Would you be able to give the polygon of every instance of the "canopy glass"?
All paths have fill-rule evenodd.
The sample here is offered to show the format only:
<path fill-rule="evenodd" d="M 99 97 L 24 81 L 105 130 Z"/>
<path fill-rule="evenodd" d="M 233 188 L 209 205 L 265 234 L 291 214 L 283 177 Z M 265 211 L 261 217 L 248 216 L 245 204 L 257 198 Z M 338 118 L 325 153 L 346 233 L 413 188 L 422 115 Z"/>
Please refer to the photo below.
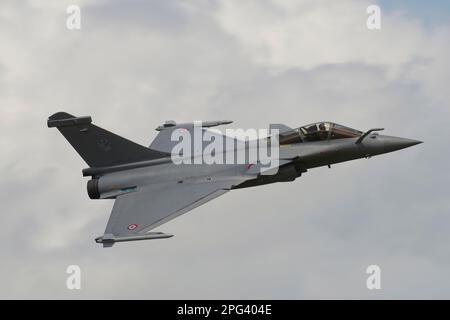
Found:
<path fill-rule="evenodd" d="M 336 139 L 353 138 L 361 136 L 363 134 L 361 131 L 344 126 L 335 123 L 329 122 L 319 122 L 307 125 L 293 130 L 280 135 L 280 144 L 288 144 L 306 142 L 327 140 Z"/>

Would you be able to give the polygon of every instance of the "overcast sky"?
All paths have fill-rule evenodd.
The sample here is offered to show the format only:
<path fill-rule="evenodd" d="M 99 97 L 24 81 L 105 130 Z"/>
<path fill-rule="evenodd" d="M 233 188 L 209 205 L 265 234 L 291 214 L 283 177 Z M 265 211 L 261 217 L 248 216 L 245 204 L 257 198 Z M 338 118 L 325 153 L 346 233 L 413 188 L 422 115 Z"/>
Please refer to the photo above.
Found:
<path fill-rule="evenodd" d="M 288 298 L 450 298 L 450 224 L 449 170 L 450 104 L 450 8 L 439 1 L 396 1 L 356 0 L 254 1 L 99 1 L 26 1 L 2 0 L 0 6 L 0 81 L 1 173 L 0 298 Z M 91 115 L 95 123 L 144 145 L 149 145 L 156 133 L 155 128 L 166 120 L 178 121 L 232 119 L 236 128 L 267 128 L 270 122 L 298 126 L 325 119 L 362 130 L 385 127 L 388 134 L 426 141 L 421 145 L 390 154 L 311 170 L 296 181 L 230 192 L 156 229 L 177 235 L 171 239 L 124 243 L 105 250 L 93 240 L 103 233 L 113 202 L 89 200 L 81 170 L 87 166 L 58 132 L 45 126 L 49 115 L 63 110 L 76 115 Z M 78 264 L 82 271 L 82 290 L 66 289 L 66 266 Z M 378 3 L 382 8 L 381 30 L 366 29 L 366 7 Z M 373 263 L 382 269 L 382 290 L 366 289 L 366 268 Z M 66 29 L 67 5 L 78 4 L 81 9 L 81 30 Z"/>

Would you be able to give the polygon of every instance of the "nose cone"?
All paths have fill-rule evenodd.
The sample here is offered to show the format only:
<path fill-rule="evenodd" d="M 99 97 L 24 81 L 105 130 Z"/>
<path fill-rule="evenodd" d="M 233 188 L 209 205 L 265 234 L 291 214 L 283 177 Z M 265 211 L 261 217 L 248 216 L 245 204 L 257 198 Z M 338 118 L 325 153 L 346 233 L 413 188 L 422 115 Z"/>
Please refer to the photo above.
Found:
<path fill-rule="evenodd" d="M 422 141 L 415 140 L 397 137 L 389 137 L 385 136 L 383 140 L 384 140 L 384 152 L 390 152 L 406 148 L 422 143 Z"/>

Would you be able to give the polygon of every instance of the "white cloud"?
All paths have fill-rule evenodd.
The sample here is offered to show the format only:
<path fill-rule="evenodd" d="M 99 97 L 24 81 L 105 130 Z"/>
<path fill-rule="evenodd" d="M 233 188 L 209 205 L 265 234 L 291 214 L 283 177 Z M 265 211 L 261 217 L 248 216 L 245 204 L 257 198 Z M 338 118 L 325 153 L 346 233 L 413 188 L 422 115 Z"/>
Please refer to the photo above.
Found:
<path fill-rule="evenodd" d="M 274 1 L 256 1 L 227 1 L 221 2 L 220 8 L 215 15 L 223 29 L 238 40 L 248 55 L 255 61 L 259 63 L 284 69 L 292 67 L 311 68 L 326 64 L 361 63 L 380 65 L 384 65 L 395 68 L 404 63 L 411 61 L 420 51 L 423 46 L 425 34 L 419 23 L 397 14 L 393 15 L 382 13 L 382 29 L 378 31 L 368 30 L 366 26 L 366 8 L 373 2 L 367 1 L 294 1 L 290 0 Z"/>
<path fill-rule="evenodd" d="M 449 204 L 446 190 L 449 176 L 445 169 L 450 157 L 446 142 L 450 130 L 447 125 L 450 97 L 446 85 L 450 80 L 448 26 L 425 30 L 418 21 L 384 12 L 381 32 L 366 30 L 366 1 L 302 1 L 144 2 L 82 2 L 82 31 L 68 31 L 65 27 L 65 2 L 1 2 L 0 19 L 0 123 L 2 130 L 0 166 L 2 170 L 2 225 L 7 226 L 0 236 L 1 297 L 68 298 L 206 298 L 449 297 L 448 284 L 435 280 L 444 277 L 450 261 L 445 252 Z M 296 126 L 325 119 L 364 129 L 385 125 L 387 133 L 424 140 L 426 144 L 394 154 L 311 171 L 295 182 L 232 192 L 158 229 L 176 234 L 173 239 L 120 245 L 105 251 L 92 240 L 103 232 L 112 203 L 89 201 L 80 171 L 85 165 L 56 130 L 46 129 L 45 118 L 62 108 L 77 115 L 93 115 L 94 122 L 138 142 L 148 145 L 157 125 L 165 120 L 234 119 L 236 126 L 266 128 L 271 121 Z M 374 262 L 386 268 L 386 288 L 376 297 L 365 289 L 365 267 Z M 81 292 L 75 293 L 65 289 L 65 267 L 70 264 L 80 264 L 87 280 Z M 416 287 L 429 284 L 429 291 L 416 291 Z"/>

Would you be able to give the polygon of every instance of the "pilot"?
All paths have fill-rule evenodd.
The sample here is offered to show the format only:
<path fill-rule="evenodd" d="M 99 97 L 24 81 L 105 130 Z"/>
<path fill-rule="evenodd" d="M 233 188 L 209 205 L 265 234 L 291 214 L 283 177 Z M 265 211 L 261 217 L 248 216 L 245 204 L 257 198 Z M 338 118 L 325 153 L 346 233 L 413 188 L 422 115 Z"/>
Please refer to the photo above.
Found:
<path fill-rule="evenodd" d="M 328 131 L 327 133 L 326 127 L 324 123 L 321 123 L 318 125 L 319 129 L 319 139 L 322 140 L 326 140 L 328 136 Z"/>

